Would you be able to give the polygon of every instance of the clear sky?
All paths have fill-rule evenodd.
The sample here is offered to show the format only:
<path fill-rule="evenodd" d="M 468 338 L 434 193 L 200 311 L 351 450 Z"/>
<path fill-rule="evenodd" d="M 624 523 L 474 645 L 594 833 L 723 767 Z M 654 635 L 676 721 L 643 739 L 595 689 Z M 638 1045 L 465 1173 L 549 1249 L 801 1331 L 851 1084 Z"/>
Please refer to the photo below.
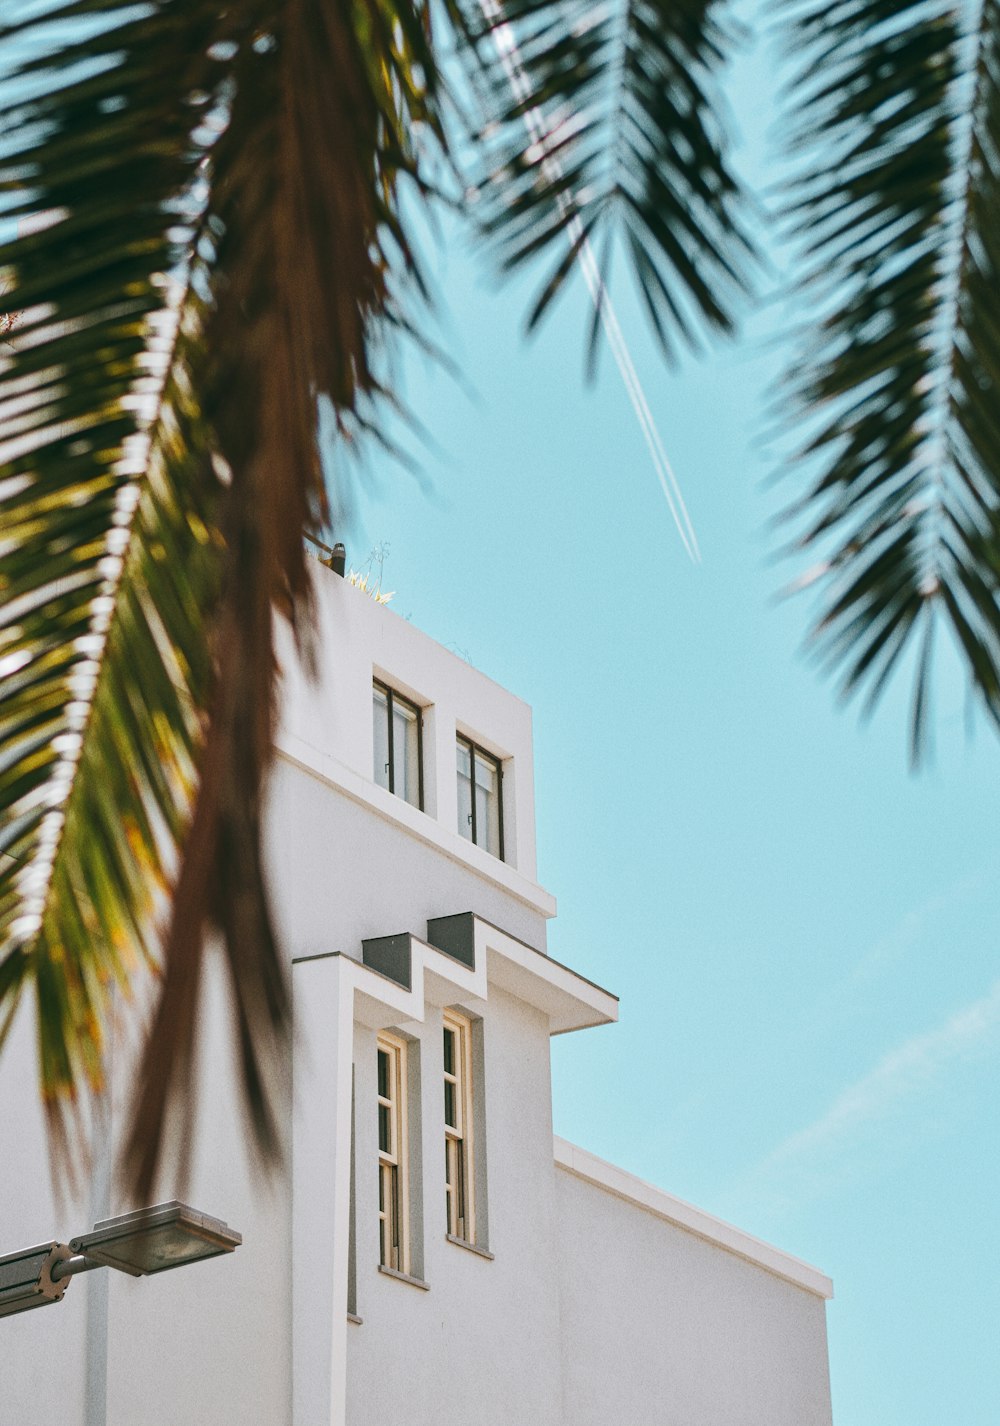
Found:
<path fill-rule="evenodd" d="M 434 263 L 446 309 L 439 335 L 473 392 L 418 359 L 407 364 L 404 395 L 440 447 L 421 456 L 424 485 L 379 459 L 348 540 L 354 564 L 386 540 L 385 582 L 397 610 L 534 706 L 539 877 L 560 903 L 549 941 L 552 954 L 621 995 L 621 1024 L 554 1041 L 556 1132 L 819 1266 L 836 1282 L 829 1318 L 834 1413 L 838 1426 L 997 1426 L 1000 1408 L 997 1072 L 1000 1067 L 1000 830 L 996 814 L 1000 745 L 981 725 L 969 740 L 964 693 L 953 666 L 940 667 L 934 765 L 915 777 L 907 767 L 908 685 L 897 681 L 871 723 L 842 708 L 802 655 L 809 604 L 775 597 L 798 566 L 775 564 L 768 521 L 795 480 L 774 496 L 762 485 L 772 467 L 759 448 L 768 387 L 785 356 L 774 311 L 757 315 L 738 342 L 671 372 L 663 364 L 624 285 L 615 287 L 621 318 L 691 513 L 704 558 L 697 568 L 685 557 L 609 352 L 592 387 L 583 378 L 587 300 L 581 284 L 534 341 L 524 343 L 520 321 L 537 278 L 497 290 L 481 253 L 446 224 Z M 743 65 L 736 90 L 748 168 L 764 177 L 757 98 L 773 87 L 759 55 Z"/>

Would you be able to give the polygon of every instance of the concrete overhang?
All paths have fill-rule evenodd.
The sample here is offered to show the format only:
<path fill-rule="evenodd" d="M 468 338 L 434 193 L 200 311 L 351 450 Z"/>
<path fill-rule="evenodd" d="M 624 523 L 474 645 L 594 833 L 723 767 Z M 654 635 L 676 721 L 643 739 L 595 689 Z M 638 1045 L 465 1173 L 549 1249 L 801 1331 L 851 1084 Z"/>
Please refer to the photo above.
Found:
<path fill-rule="evenodd" d="M 618 1018 L 618 998 L 582 976 L 473 913 L 469 912 L 428 921 L 427 938 L 430 943 L 465 964 L 480 968 L 485 966 L 488 985 L 495 985 L 543 1012 L 549 1019 L 550 1033 L 555 1034 L 615 1022 Z"/>
<path fill-rule="evenodd" d="M 383 1028 L 409 1020 L 423 1021 L 427 1004 L 447 1005 L 459 998 L 472 1011 L 486 1003 L 491 986 L 499 988 L 545 1014 L 553 1035 L 618 1021 L 618 997 L 471 912 L 429 920 L 426 941 L 407 931 L 364 940 L 362 961 L 334 954 L 300 959 L 341 959 L 351 968 L 356 993 L 355 1012 L 358 1019 L 373 1028 Z"/>

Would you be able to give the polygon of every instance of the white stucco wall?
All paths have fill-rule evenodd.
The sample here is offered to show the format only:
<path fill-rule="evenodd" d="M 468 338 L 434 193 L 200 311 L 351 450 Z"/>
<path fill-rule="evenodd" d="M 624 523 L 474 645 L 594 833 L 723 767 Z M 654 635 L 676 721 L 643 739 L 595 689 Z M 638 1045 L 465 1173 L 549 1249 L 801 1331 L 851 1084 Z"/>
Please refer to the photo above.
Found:
<path fill-rule="evenodd" d="M 564 1421 L 569 1426 L 710 1426 L 831 1426 L 823 1278 L 788 1259 L 785 1271 L 818 1283 L 819 1291 L 806 1288 L 724 1246 L 559 1165 L 555 1169 Z M 784 1256 L 748 1239 L 747 1250 L 779 1261 Z M 721 1240 L 735 1236 L 718 1225 Z"/>
<path fill-rule="evenodd" d="M 290 1206 L 287 1180 L 265 1189 L 246 1153 L 246 1134 L 231 1075 L 227 1016 L 220 994 L 219 967 L 209 966 L 202 1029 L 207 1073 L 199 1077 L 198 1126 L 190 1181 L 183 1190 L 167 1178 L 159 1184 L 158 1201 L 181 1197 L 242 1230 L 246 1246 L 233 1254 L 140 1280 L 103 1268 L 70 1280 L 62 1303 L 0 1320 L 0 1426 L 27 1426 L 57 1420 L 71 1426 L 171 1426 L 204 1421 L 216 1426 L 283 1426 L 290 1421 Z M 93 1172 L 82 1172 L 80 1192 L 58 1203 L 53 1195 L 37 1078 L 32 1004 L 23 1006 L 0 1067 L 0 1253 L 50 1239 L 66 1242 L 91 1228 L 97 1220 L 129 1210 L 110 1172 L 123 1130 L 132 1063 L 124 1033 L 109 1036 L 110 1071 L 114 1082 L 107 1138 L 98 1134 Z M 291 1107 L 287 1100 L 280 1117 L 287 1122 Z"/>
<path fill-rule="evenodd" d="M 526 896 L 537 898 L 534 796 L 531 707 L 388 609 L 314 561 L 312 567 L 318 630 L 315 645 L 317 678 L 309 678 L 289 639 L 282 640 L 286 695 L 278 745 L 282 754 L 347 792 L 404 821 L 447 854 L 455 854 L 503 880 Z M 412 809 L 373 784 L 372 678 L 387 682 L 423 708 L 424 812 Z M 503 762 L 505 867 L 493 867 L 494 859 L 459 836 L 457 829 L 456 730 L 470 737 Z M 539 905 L 549 915 L 555 914 L 552 899 L 542 895 Z"/>
<path fill-rule="evenodd" d="M 233 1253 L 179 1269 L 136 1280 L 116 1272 L 94 1273 L 108 1282 L 107 1426 L 180 1426 L 203 1422 L 221 1426 L 287 1426 L 291 1419 L 291 1187 L 288 1175 L 266 1181 L 248 1150 L 249 1137 L 238 1094 L 222 962 L 209 956 L 201 1024 L 201 1073 L 197 1075 L 196 1126 L 189 1183 L 162 1176 L 154 1197 L 159 1202 L 176 1197 L 224 1220 L 243 1234 L 243 1245 Z M 291 1085 L 287 1074 L 279 1082 L 278 1121 L 287 1128 L 291 1117 Z M 122 1213 L 132 1207 L 112 1188 L 110 1214 Z M 119 1137 L 125 1127 L 124 1094 L 114 1127 Z M 119 1069 L 126 1081 L 131 1071 L 127 1055 Z"/>
<path fill-rule="evenodd" d="M 292 977 L 297 1029 L 279 1110 L 290 1148 L 283 1175 L 266 1187 L 247 1151 L 220 967 L 211 957 L 206 979 L 196 1135 L 189 1184 L 161 1181 L 157 1198 L 181 1197 L 243 1232 L 244 1245 L 232 1256 L 138 1281 L 102 1269 L 73 1281 L 61 1305 L 0 1321 L 0 1426 L 57 1420 L 76 1426 L 366 1426 L 399 1419 L 425 1426 L 830 1426 L 822 1276 L 558 1145 L 553 1159 L 549 1033 L 616 1019 L 615 999 L 545 957 L 545 927 L 555 902 L 535 881 L 533 780 L 530 709 L 416 630 L 317 565 L 320 680 L 309 685 L 292 666 L 268 806 L 266 840 L 276 921 Z M 96 1218 L 128 1210 L 108 1178 L 111 1144 L 78 1203 L 60 1208 L 51 1197 L 43 1119 L 36 1095 L 32 1007 L 19 1016 L 0 1072 L 0 1252 L 86 1231 Z M 445 1239 L 441 1013 L 449 1005 L 482 1021 L 482 1120 L 488 1171 L 486 1257 Z M 375 1039 L 378 1028 L 395 1028 L 411 1041 L 420 1127 L 412 1153 L 415 1259 L 427 1291 L 378 1272 Z M 425 707 L 425 812 L 413 809 L 372 782 L 372 675 L 382 677 Z M 455 728 L 503 758 L 511 864 L 502 864 L 459 836 L 455 826 Z M 407 990 L 360 963 L 363 939 L 405 931 L 417 935 L 413 987 Z M 424 944 L 427 919 L 472 911 L 477 915 L 473 969 Z M 347 1321 L 352 1065 L 355 1089 L 356 1325 Z M 133 1060 L 116 1039 L 110 1140 L 122 1133 Z"/>
<path fill-rule="evenodd" d="M 539 1012 L 498 990 L 491 990 L 483 1015 L 488 1163 L 489 1261 L 446 1240 L 440 1015 L 431 1016 L 419 1030 L 423 1076 L 424 1273 L 430 1289 L 426 1293 L 378 1272 L 375 1115 L 364 1108 L 375 1104 L 374 1037 L 358 1043 L 356 1069 L 358 1102 L 357 1141 L 358 1312 L 364 1322 L 348 1332 L 348 1426 L 401 1419 L 483 1426 L 554 1426 L 561 1421 L 556 1244 L 551 1229 L 554 1196 L 547 1021 Z"/>
<path fill-rule="evenodd" d="M 499 862 L 485 874 L 465 851 L 487 855 L 455 835 L 455 856 L 447 856 L 415 834 L 400 810 L 423 816 L 386 792 L 391 805 L 386 812 L 344 794 L 301 767 L 281 758 L 272 776 L 267 831 L 268 860 L 274 872 L 272 901 L 278 932 L 290 958 L 333 950 L 360 957 L 362 939 L 410 931 L 425 937 L 428 918 L 475 910 L 540 950 L 545 950 L 546 915 L 507 889 Z M 371 792 L 383 791 L 368 781 Z"/>
<path fill-rule="evenodd" d="M 26 1000 L 16 1017 L 0 1065 L 0 1253 L 11 1252 L 47 1241 L 63 1240 L 91 1226 L 85 1216 L 89 1207 L 89 1180 L 75 1199 L 57 1203 L 53 1194 L 44 1119 L 38 1085 L 34 1003 Z M 86 1291 L 81 1291 L 75 1304 L 67 1297 L 60 1303 L 20 1315 L 0 1318 L 0 1426 L 59 1419 L 71 1426 L 84 1426 Z"/>

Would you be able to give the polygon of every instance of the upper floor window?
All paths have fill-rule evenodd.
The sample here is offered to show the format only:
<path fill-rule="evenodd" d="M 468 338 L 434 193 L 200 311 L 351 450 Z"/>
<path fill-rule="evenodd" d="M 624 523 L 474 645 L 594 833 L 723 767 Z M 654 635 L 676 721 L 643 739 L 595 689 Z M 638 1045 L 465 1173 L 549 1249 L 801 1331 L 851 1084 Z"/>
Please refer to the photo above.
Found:
<path fill-rule="evenodd" d="M 473 1124 L 471 1070 L 471 1026 L 468 1020 L 452 1012 L 445 1012 L 443 1030 L 446 1218 L 448 1235 L 471 1243 L 475 1241 L 474 1183 L 473 1172 Z"/>
<path fill-rule="evenodd" d="M 381 1265 L 405 1273 L 409 1272 L 406 1095 L 406 1048 L 404 1043 L 388 1036 L 379 1036 L 377 1043 L 378 1073 L 379 1216 Z"/>
<path fill-rule="evenodd" d="M 457 735 L 457 752 L 458 831 L 463 836 L 500 859 L 504 859 L 502 792 L 502 773 L 500 761 L 463 736 Z"/>
<path fill-rule="evenodd" d="M 422 766 L 422 725 L 420 708 L 386 685 L 375 679 L 373 683 L 373 715 L 374 779 L 377 784 L 419 808 L 423 807 Z"/>

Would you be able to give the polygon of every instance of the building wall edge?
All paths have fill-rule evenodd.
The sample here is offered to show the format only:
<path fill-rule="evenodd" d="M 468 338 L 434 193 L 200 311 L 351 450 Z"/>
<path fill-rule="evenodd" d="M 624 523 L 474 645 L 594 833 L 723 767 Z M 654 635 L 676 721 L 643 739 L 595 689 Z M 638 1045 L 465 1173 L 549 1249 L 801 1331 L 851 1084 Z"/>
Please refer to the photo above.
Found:
<path fill-rule="evenodd" d="M 554 1140 L 554 1159 L 556 1167 L 645 1210 L 825 1300 L 834 1297 L 833 1281 L 813 1266 L 684 1201 L 571 1143 L 555 1135 Z"/>

